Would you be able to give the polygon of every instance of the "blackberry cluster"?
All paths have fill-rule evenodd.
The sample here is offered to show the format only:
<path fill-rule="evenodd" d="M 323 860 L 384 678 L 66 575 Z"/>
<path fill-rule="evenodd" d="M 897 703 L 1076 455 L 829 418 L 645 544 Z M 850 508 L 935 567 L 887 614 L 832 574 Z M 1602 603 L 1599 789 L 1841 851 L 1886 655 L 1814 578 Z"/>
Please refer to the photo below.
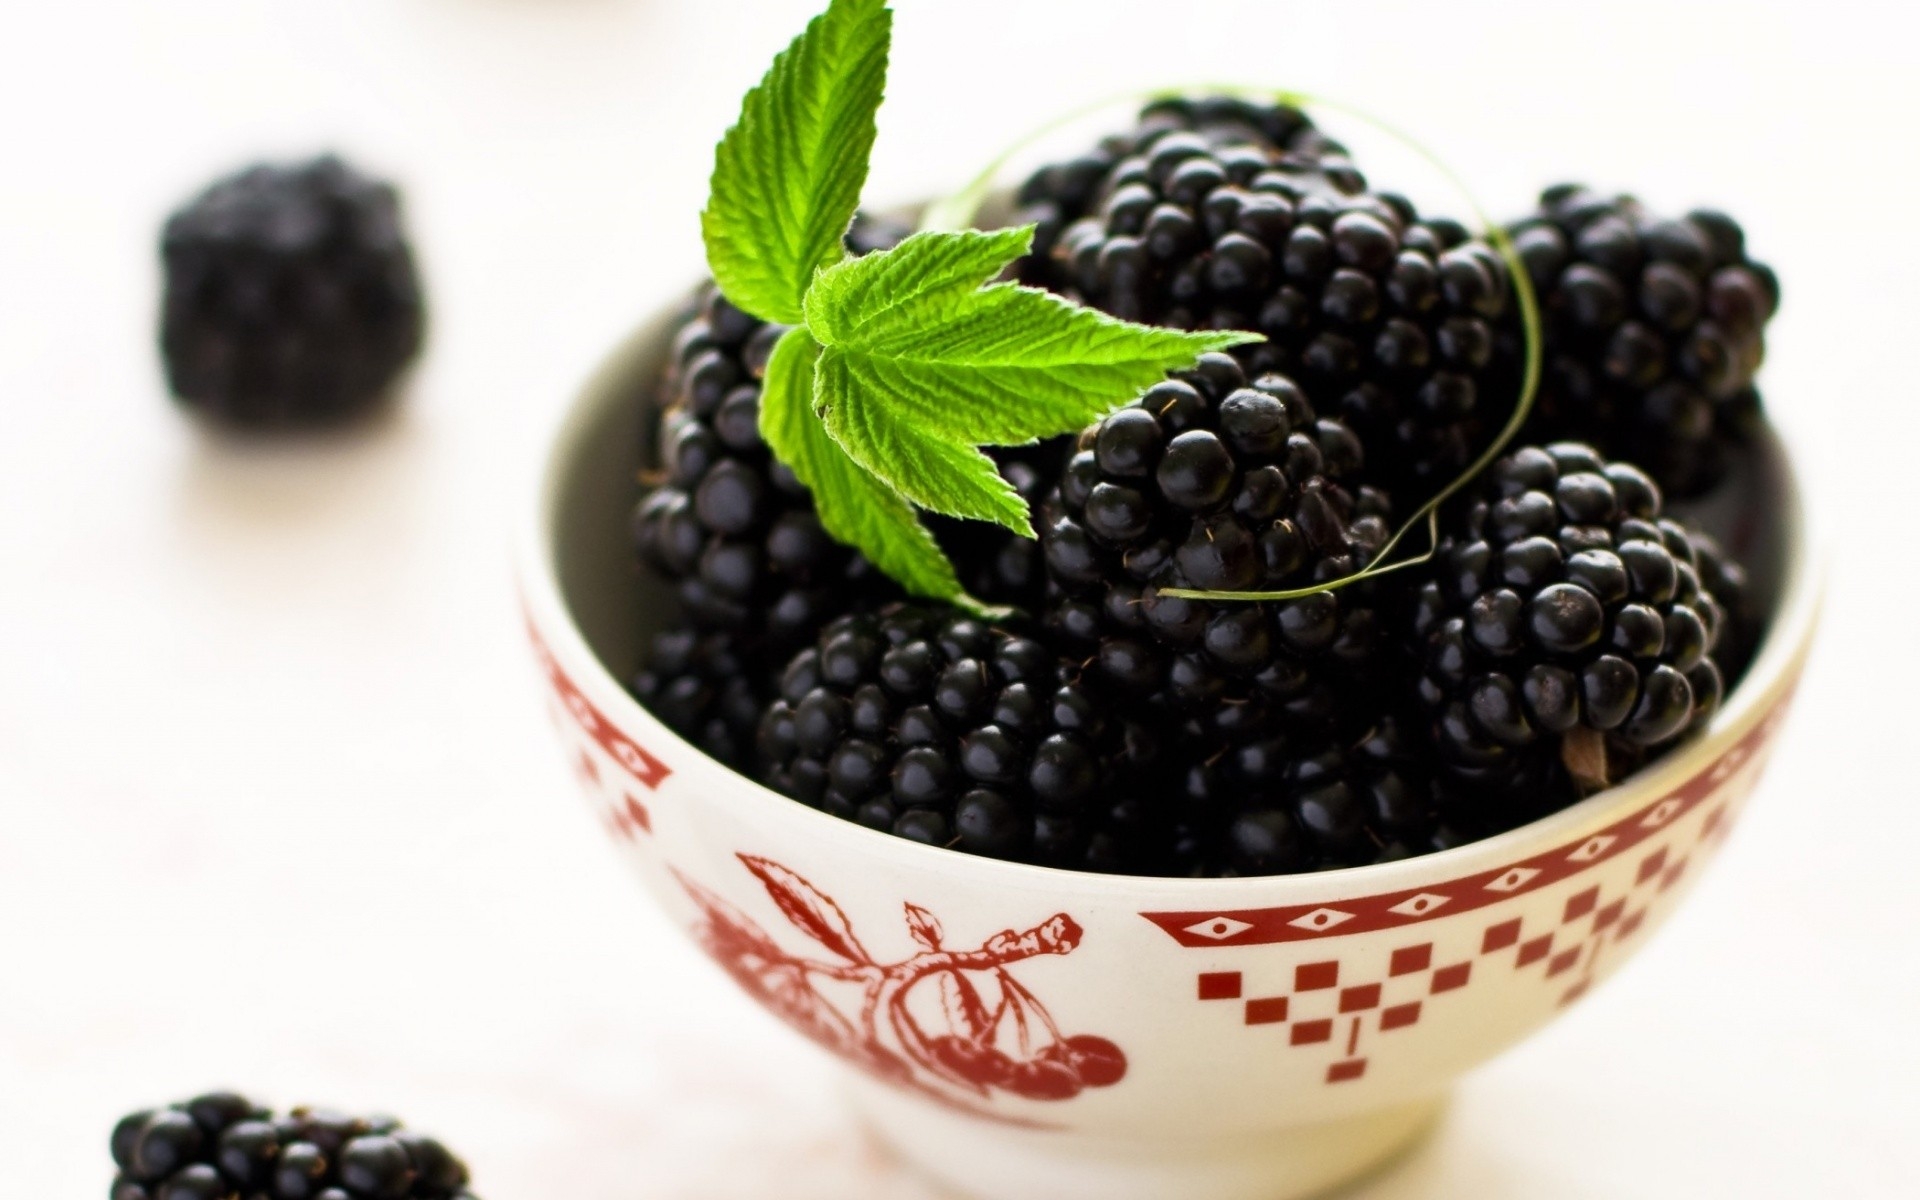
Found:
<path fill-rule="evenodd" d="M 1377 617 L 1362 589 L 1320 593 L 1284 602 L 1213 602 L 1167 597 L 1161 590 L 1175 587 L 1217 591 L 1278 591 L 1338 578 L 1366 566 L 1388 535 L 1386 499 L 1369 489 L 1347 490 L 1362 462 L 1360 441 L 1338 420 L 1317 417 L 1302 390 L 1278 374 L 1249 381 L 1235 358 L 1211 353 L 1084 432 L 1043 515 L 1042 543 L 1055 592 L 1047 623 L 1064 645 L 1091 656 L 1090 669 L 1132 697 L 1162 696 L 1180 713 L 1200 715 L 1230 732 L 1282 717 L 1324 724 L 1335 716 L 1332 662 L 1355 677 L 1364 675 L 1379 642 Z"/>
<path fill-rule="evenodd" d="M 1144 109 L 1139 127 L 1093 156 L 1039 171 L 1021 190 L 1021 219 L 1039 221 L 1045 255 L 1028 269 L 1029 279 L 1121 317 L 1165 326 L 1257 330 L 1268 340 L 1236 351 L 1251 371 L 1288 373 L 1329 414 L 1337 413 L 1367 440 L 1373 478 L 1389 485 L 1401 502 L 1423 499 L 1468 462 L 1486 434 L 1499 427 L 1512 400 L 1512 387 L 1496 387 L 1496 330 L 1511 308 L 1509 280 L 1499 255 L 1450 219 L 1422 219 L 1405 197 L 1370 191 L 1343 151 L 1293 108 L 1214 99 L 1164 101 Z"/>
<path fill-rule="evenodd" d="M 1561 438 L 1587 441 L 1609 455 L 1638 463 L 1673 495 L 1694 495 L 1711 487 L 1723 473 L 1729 448 L 1745 440 L 1759 420 L 1760 404 L 1753 380 L 1764 353 L 1764 328 L 1780 303 L 1775 273 L 1747 256 L 1742 228 L 1724 213 L 1701 209 L 1677 220 L 1657 218 L 1630 196 L 1609 197 L 1570 183 L 1544 191 L 1537 212 L 1510 228 L 1546 316 L 1547 356 L 1537 407 L 1526 437 L 1541 441 Z"/>
<path fill-rule="evenodd" d="M 764 666 L 742 653 L 741 640 L 727 633 L 675 628 L 657 633 L 650 643 L 644 666 L 631 678 L 630 691 L 660 720 L 719 761 L 739 771 L 751 771 L 758 726 L 768 698 Z"/>
<path fill-rule="evenodd" d="M 845 616 L 827 627 L 816 644 L 794 657 L 760 729 L 765 781 L 771 787 L 823 811 L 916 841 L 997 857 L 1101 871 L 1137 871 L 1155 844 L 1146 834 L 1151 781 L 1159 768 L 1158 743 L 1142 723 L 1127 720 L 1080 679 L 1077 668 L 1038 640 L 946 610 L 895 603 L 873 614 Z"/>
<path fill-rule="evenodd" d="M 1537 763 L 1535 774 L 1502 781 L 1502 786 L 1465 789 L 1434 769 L 1421 722 L 1386 712 L 1357 732 L 1336 734 L 1269 729 L 1241 738 L 1187 767 L 1179 788 L 1179 808 L 1172 839 L 1174 873 L 1195 876 L 1263 875 L 1366 865 L 1445 849 L 1513 827 L 1553 809 L 1572 795 L 1552 762 Z"/>
<path fill-rule="evenodd" d="M 773 345 L 786 330 L 747 316 L 709 284 L 701 294 L 697 315 L 679 328 L 666 377 L 659 430 L 664 480 L 639 503 L 632 529 L 641 558 L 675 584 L 682 615 L 696 629 L 736 634 L 745 651 L 785 656 L 814 635 L 848 597 L 883 591 L 886 582 L 861 556 L 834 541 L 821 527 L 806 488 L 771 455 L 758 429 L 760 384 Z"/>
<path fill-rule="evenodd" d="M 771 700 L 781 666 L 834 616 L 898 599 L 900 591 L 861 555 L 834 541 L 819 523 L 810 494 L 762 441 L 758 427 L 760 389 L 768 358 L 786 327 L 760 322 L 734 306 L 709 282 L 677 332 L 656 404 L 663 479 L 638 503 L 631 528 L 640 559 L 675 585 L 682 625 L 656 639 L 629 688 L 669 726 L 731 765 L 746 765 L 760 710 Z M 981 523 L 939 520 L 934 527 L 970 592 L 989 602 L 1022 606 L 1036 603 L 1042 586 L 1037 543 Z M 1051 484 L 1057 443 L 992 451 L 1016 489 L 1033 501 Z M 847 234 L 850 252 L 865 253 L 894 245 L 909 231 L 899 224 L 862 215 Z"/>
<path fill-rule="evenodd" d="M 1191 600 L 1167 592 L 1279 592 L 1328 583 L 1374 563 L 1403 513 L 1458 476 L 1508 417 L 1518 390 L 1518 318 L 1503 260 L 1454 221 L 1421 217 L 1403 197 L 1370 190 L 1344 149 L 1288 107 L 1206 97 L 1149 104 L 1134 128 L 1031 177 L 1013 218 L 1038 229 L 1017 277 L 1128 319 L 1174 327 L 1254 329 L 1268 341 L 1199 359 L 1076 436 L 991 453 L 1035 513 L 1038 544 L 984 524 L 928 518 L 969 592 L 1017 611 L 995 622 L 907 602 L 863 560 L 824 536 L 806 495 L 757 440 L 758 380 L 778 330 L 747 319 L 710 289 L 677 340 L 662 428 L 666 479 L 635 515 L 642 557 L 679 587 L 686 622 L 657 638 L 635 695 L 710 753 L 813 808 L 929 845 L 1065 868 L 1202 877 L 1309 871 L 1375 864 L 1454 847 L 1541 818 L 1665 752 L 1706 720 L 1750 656 L 1762 627 L 1741 568 L 1711 539 L 1663 513 L 1662 492 L 1705 488 L 1758 406 L 1750 385 L 1778 291 L 1770 272 L 1746 259 L 1738 226 L 1712 212 L 1656 222 L 1631 201 L 1558 187 L 1512 232 L 1546 309 L 1548 362 L 1539 411 L 1517 449 L 1442 512 L 1441 543 L 1425 563 L 1289 601 Z"/>
<path fill-rule="evenodd" d="M 401 228 L 397 195 L 392 186 L 363 176 L 329 155 L 301 165 L 257 165 L 212 184 L 167 221 L 160 246 L 166 278 L 159 337 L 171 390 L 187 407 L 229 426 L 255 429 L 335 425 L 373 409 L 422 343 L 425 309 L 412 255 Z"/>
<path fill-rule="evenodd" d="M 467 1167 L 436 1140 L 403 1130 L 399 1122 L 387 1117 L 356 1118 L 298 1107 L 281 1118 L 232 1093 L 214 1093 L 165 1108 L 136 1112 L 122 1119 L 111 1134 L 111 1151 L 118 1170 L 109 1195 L 116 1200 L 469 1200 Z"/>
<path fill-rule="evenodd" d="M 1562 756 L 1583 784 L 1602 784 L 1609 778 L 1608 758 L 1636 764 L 1701 723 L 1718 705 L 1726 684 L 1712 653 L 1727 619 L 1723 603 L 1701 580 L 1699 547 L 1688 528 L 1662 516 L 1661 492 L 1645 473 L 1628 464 L 1610 463 L 1584 444 L 1521 448 L 1491 467 L 1480 495 L 1451 515 L 1411 621 L 1425 658 L 1419 693 L 1434 724 L 1434 742 L 1447 763 L 1473 776 L 1512 770 L 1516 761 L 1544 754 Z"/>

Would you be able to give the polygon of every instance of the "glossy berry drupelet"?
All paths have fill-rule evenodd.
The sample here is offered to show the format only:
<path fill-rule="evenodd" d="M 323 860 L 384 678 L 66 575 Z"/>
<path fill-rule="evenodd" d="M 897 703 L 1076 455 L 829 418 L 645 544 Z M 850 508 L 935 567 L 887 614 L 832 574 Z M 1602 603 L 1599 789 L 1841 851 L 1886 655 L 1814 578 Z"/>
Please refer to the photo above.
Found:
<path fill-rule="evenodd" d="M 1497 323 L 1510 311 L 1510 284 L 1500 257 L 1452 220 L 1422 219 L 1404 197 L 1370 191 L 1343 151 L 1295 109 L 1222 99 L 1175 99 L 1150 105 L 1134 131 L 1101 144 L 1095 153 L 1041 170 L 1024 187 L 1021 219 L 1038 221 L 1042 232 L 1027 278 L 1121 317 L 1174 327 L 1258 330 L 1268 340 L 1235 350 L 1251 372 L 1283 371 L 1301 385 L 1323 412 L 1343 417 L 1368 442 L 1370 478 L 1404 501 L 1421 501 L 1460 470 L 1508 413 L 1515 388 L 1495 380 Z"/>
<path fill-rule="evenodd" d="M 1524 436 L 1533 441 L 1567 438 L 1589 442 L 1605 453 L 1640 464 L 1672 495 L 1690 495 L 1706 490 L 1723 474 L 1729 450 L 1749 436 L 1761 413 L 1753 379 L 1764 353 L 1764 328 L 1779 304 L 1778 280 L 1769 268 L 1748 258 L 1741 226 L 1722 213 L 1702 209 L 1679 219 L 1658 218 L 1630 196 L 1605 196 L 1574 184 L 1545 191 L 1536 212 L 1509 230 L 1539 297 L 1546 325 L 1546 363 L 1535 413 Z"/>
<path fill-rule="evenodd" d="M 235 1094 L 215 1092 L 168 1108 L 135 1112 L 119 1121 L 109 1143 L 118 1172 L 110 1191 L 111 1200 L 469 1200 L 467 1167 L 436 1140 L 407 1131 L 395 1119 L 383 1117 L 356 1118 L 299 1107 L 281 1118 Z"/>
<path fill-rule="evenodd" d="M 1478 495 L 1448 515 L 1439 549 L 1424 571 L 1411 626 L 1425 665 L 1419 688 L 1442 760 L 1467 774 L 1505 771 L 1519 758 L 1557 754 L 1587 787 L 1608 781 L 1610 761 L 1636 763 L 1672 745 L 1715 709 L 1726 685 L 1714 652 L 1727 621 L 1724 604 L 1702 580 L 1696 534 L 1662 514 L 1662 495 L 1648 476 L 1633 466 L 1608 462 L 1586 445 L 1560 443 L 1517 450 L 1491 468 Z"/>
<path fill-rule="evenodd" d="M 1158 764 L 1158 740 L 1079 679 L 1077 669 L 1038 641 L 948 610 L 895 604 L 874 613 L 840 618 L 787 666 L 779 698 L 761 723 L 763 781 L 789 796 L 831 814 L 917 841 L 989 856 L 1106 871 L 1142 870 L 1150 844 L 1144 798 Z"/>
<path fill-rule="evenodd" d="M 1351 574 L 1369 563 L 1387 536 L 1386 500 L 1370 490 L 1347 490 L 1362 461 L 1360 442 L 1341 421 L 1318 417 L 1300 389 L 1278 374 L 1249 380 L 1233 357 L 1211 353 L 1085 431 L 1043 516 L 1042 543 L 1055 592 L 1047 623 L 1063 644 L 1088 660 L 1089 674 L 1127 694 L 1165 701 L 1181 714 L 1214 716 L 1236 729 L 1264 729 L 1268 716 L 1317 725 L 1333 720 L 1335 683 L 1355 682 L 1373 660 L 1379 627 L 1363 588 L 1274 602 L 1214 601 L 1168 597 L 1162 590 L 1265 591 L 1299 588 Z"/>
<path fill-rule="evenodd" d="M 214 183 L 168 219 L 160 244 L 165 273 L 160 340 L 170 388 L 186 407 L 226 426 L 250 429 L 326 426 L 349 420 L 375 407 L 423 341 L 424 307 L 414 261 L 400 225 L 398 197 L 390 185 L 365 177 L 332 156 L 293 166 L 257 165 Z"/>

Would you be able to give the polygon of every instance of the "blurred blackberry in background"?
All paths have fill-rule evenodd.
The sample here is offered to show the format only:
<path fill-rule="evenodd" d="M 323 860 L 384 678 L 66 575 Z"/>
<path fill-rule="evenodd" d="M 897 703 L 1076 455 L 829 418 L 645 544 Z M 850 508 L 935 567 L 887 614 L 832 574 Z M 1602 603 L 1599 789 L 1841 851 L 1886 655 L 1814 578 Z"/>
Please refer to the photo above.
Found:
<path fill-rule="evenodd" d="M 1368 444 L 1367 478 L 1407 506 L 1422 501 L 1466 465 L 1512 408 L 1513 385 L 1492 388 L 1496 323 L 1510 311 L 1510 287 L 1502 259 L 1453 220 L 1421 219 L 1410 202 L 1397 195 L 1370 191 L 1341 148 L 1295 109 L 1232 99 L 1168 99 L 1146 107 L 1135 131 L 1109 139 L 1088 155 L 1040 170 L 1020 191 L 1017 219 L 1040 224 L 1025 278 L 1123 318 L 1174 327 L 1254 330 L 1269 340 L 1234 351 L 1252 374 L 1281 370 L 1296 381 L 1323 412 L 1342 417 Z"/>
<path fill-rule="evenodd" d="M 1250 381 L 1232 356 L 1210 353 L 1086 431 L 1042 517 L 1042 542 L 1054 589 L 1046 620 L 1062 646 L 1087 656 L 1090 674 L 1135 697 L 1157 697 L 1177 712 L 1204 720 L 1223 736 L 1267 730 L 1270 719 L 1322 726 L 1336 718 L 1337 689 L 1361 687 L 1374 663 L 1380 631 L 1365 585 L 1281 602 L 1200 601 L 1162 596 L 1165 587 L 1226 591 L 1284 590 L 1339 578 L 1368 564 L 1388 536 L 1386 499 L 1369 489 L 1347 490 L 1362 462 L 1359 441 L 1339 420 L 1318 417 L 1300 389 L 1278 374 Z"/>
<path fill-rule="evenodd" d="M 1106 872 L 1148 870 L 1161 840 L 1150 836 L 1148 802 L 1160 763 L 1159 741 L 1143 724 L 1127 720 L 1110 696 L 1098 696 L 1079 680 L 1077 669 L 1039 641 L 944 609 L 894 603 L 875 613 L 840 617 L 786 667 L 779 698 L 763 719 L 760 736 L 764 783 L 810 806 L 911 840 L 989 856 Z"/>
<path fill-rule="evenodd" d="M 1630 196 L 1607 196 L 1570 183 L 1545 190 L 1536 212 L 1509 229 L 1540 299 L 1546 326 L 1546 361 L 1538 400 L 1525 437 L 1532 441 L 1575 439 L 1642 466 L 1673 496 L 1689 496 L 1709 489 L 1724 472 L 1727 452 L 1757 429 L 1761 410 L 1753 379 L 1764 355 L 1764 328 L 1779 304 L 1779 285 L 1771 269 L 1748 258 L 1740 225 L 1724 214 L 1702 209 L 1677 220 L 1658 218 Z"/>
<path fill-rule="evenodd" d="M 112 1200 L 338 1200 L 469 1200 L 467 1167 L 436 1140 L 405 1131 L 399 1122 L 389 1117 L 356 1118 L 297 1107 L 282 1118 L 232 1093 L 212 1093 L 174 1106 L 132 1113 L 117 1124 L 109 1141 L 118 1172 L 111 1189 Z"/>
<path fill-rule="evenodd" d="M 363 176 L 331 155 L 298 165 L 256 165 L 212 184 L 168 219 L 160 242 L 165 274 L 160 340 L 170 388 L 185 406 L 227 426 L 249 429 L 328 426 L 372 410 L 423 342 L 424 306 L 414 261 L 400 225 L 398 199 L 393 186 Z"/>
<path fill-rule="evenodd" d="M 1438 551 L 1424 573 L 1411 628 L 1426 659 L 1419 688 L 1440 757 L 1471 780 L 1525 770 L 1528 757 L 1558 756 L 1589 789 L 1617 777 L 1610 761 L 1636 765 L 1674 744 L 1716 709 L 1726 684 L 1714 652 L 1728 619 L 1722 600 L 1702 582 L 1697 534 L 1663 516 L 1658 487 L 1636 467 L 1606 461 L 1584 444 L 1520 448 L 1490 468 L 1479 494 L 1448 514 Z M 1723 560 L 1713 556 L 1715 577 L 1728 577 Z"/>

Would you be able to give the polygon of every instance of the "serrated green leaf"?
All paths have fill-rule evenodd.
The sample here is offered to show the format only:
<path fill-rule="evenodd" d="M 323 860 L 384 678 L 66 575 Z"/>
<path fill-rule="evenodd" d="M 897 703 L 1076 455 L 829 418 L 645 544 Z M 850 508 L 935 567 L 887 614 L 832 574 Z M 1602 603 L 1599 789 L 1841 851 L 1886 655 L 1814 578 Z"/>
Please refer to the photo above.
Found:
<path fill-rule="evenodd" d="M 835 442 L 857 463 L 919 506 L 952 515 L 993 521 L 1032 537 L 1026 506 L 974 446 L 1019 444 L 1080 429 L 1200 354 L 1258 340 L 1260 335 L 1229 331 L 1189 332 L 1124 322 L 1040 290 L 991 281 L 1030 247 L 1032 229 L 917 233 L 891 250 L 845 260 L 819 273 L 805 298 L 807 328 L 824 346 L 814 404 Z"/>
<path fill-rule="evenodd" d="M 863 552 L 877 567 L 914 594 L 976 607 L 962 590 L 953 567 L 911 507 L 899 494 L 855 463 L 835 444 L 813 412 L 814 378 L 820 347 L 803 328 L 786 332 L 770 356 L 762 390 L 759 425 L 763 439 L 777 456 L 811 492 L 817 514 L 828 535 Z"/>
<path fill-rule="evenodd" d="M 743 100 L 740 118 L 719 144 L 702 226 L 709 266 L 720 289 L 732 303 L 763 320 L 792 325 L 802 320 L 802 299 L 817 268 L 837 261 L 866 176 L 887 69 L 892 17 L 883 0 L 834 0 L 775 61 L 763 79 Z"/>
<path fill-rule="evenodd" d="M 911 503 L 949 516 L 999 523 L 1026 537 L 1034 537 L 1026 503 L 1015 488 L 1001 476 L 995 463 L 967 442 L 939 437 L 917 422 L 899 419 L 898 410 L 890 402 L 897 392 L 873 372 L 874 363 L 829 347 L 820 356 L 815 370 L 814 410 L 824 416 L 826 431 L 840 447 L 858 446 L 891 469 L 887 482 Z"/>

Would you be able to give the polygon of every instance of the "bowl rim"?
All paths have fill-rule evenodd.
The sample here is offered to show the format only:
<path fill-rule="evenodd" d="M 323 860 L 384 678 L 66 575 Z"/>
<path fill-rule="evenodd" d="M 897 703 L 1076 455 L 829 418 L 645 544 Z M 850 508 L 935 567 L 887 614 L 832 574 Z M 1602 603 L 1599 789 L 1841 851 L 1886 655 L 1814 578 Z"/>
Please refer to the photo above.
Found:
<path fill-rule="evenodd" d="M 813 825 L 822 838 L 845 838 L 862 853 L 905 856 L 916 869 L 940 874 L 967 873 L 1034 888 L 1067 886 L 1083 894 L 1154 892 L 1158 907 L 1225 910 L 1271 907 L 1275 892 L 1298 891 L 1307 903 L 1330 895 L 1379 894 L 1419 888 L 1505 866 L 1570 841 L 1578 830 L 1605 825 L 1647 805 L 1702 773 L 1788 699 L 1808 655 L 1824 599 L 1827 556 L 1807 504 L 1806 471 L 1777 413 L 1768 412 L 1767 425 L 1785 470 L 1781 498 L 1787 502 L 1780 588 L 1774 616 L 1748 670 L 1701 733 L 1665 759 L 1565 808 L 1485 839 L 1392 862 L 1292 874 L 1214 878 L 1111 874 L 995 859 L 920 844 L 809 808 L 720 763 L 654 717 L 619 682 L 587 641 L 560 587 L 555 534 L 565 466 L 603 407 L 619 399 L 634 359 L 664 344 L 680 304 L 656 308 L 601 358 L 558 409 L 542 408 L 529 435 L 513 555 L 524 622 L 567 676 L 620 729 L 644 728 L 650 745 L 672 744 L 678 753 L 739 786 L 729 789 L 735 802 L 765 810 L 743 818 L 758 823 Z"/>

